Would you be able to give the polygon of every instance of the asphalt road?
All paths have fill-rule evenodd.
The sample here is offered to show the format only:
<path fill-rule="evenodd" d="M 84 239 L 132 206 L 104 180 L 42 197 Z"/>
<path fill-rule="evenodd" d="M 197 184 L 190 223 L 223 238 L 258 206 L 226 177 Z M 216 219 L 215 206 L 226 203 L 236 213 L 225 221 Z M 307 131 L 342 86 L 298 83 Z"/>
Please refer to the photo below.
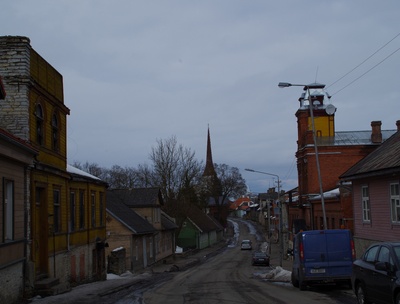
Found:
<path fill-rule="evenodd" d="M 355 303 L 352 298 L 342 294 L 340 290 L 332 290 L 333 286 L 325 292 L 305 291 L 300 291 L 289 283 L 271 283 L 259 279 L 254 274 L 261 271 L 266 271 L 266 267 L 260 266 L 251 266 L 251 251 L 241 251 L 239 245 L 229 247 L 220 254 L 208 260 L 207 262 L 183 272 L 177 274 L 172 278 L 157 287 L 143 293 L 143 303 L 150 304 L 208 303 L 212 304 L 233 303 L 294 303 L 298 304 L 343 303 Z M 251 239 L 254 245 L 261 242 L 243 221 L 239 221 L 239 235 L 237 239 L 238 244 L 243 239 Z M 336 295 L 341 296 L 340 300 L 331 297 Z M 124 303 L 122 299 L 120 303 Z"/>

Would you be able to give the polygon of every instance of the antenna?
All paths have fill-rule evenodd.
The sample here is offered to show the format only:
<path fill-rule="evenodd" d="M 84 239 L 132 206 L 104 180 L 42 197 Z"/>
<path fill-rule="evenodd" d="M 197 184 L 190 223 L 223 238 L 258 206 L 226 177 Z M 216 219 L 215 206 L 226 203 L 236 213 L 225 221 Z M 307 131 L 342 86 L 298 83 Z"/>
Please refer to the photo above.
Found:
<path fill-rule="evenodd" d="M 315 84 L 317 82 L 317 78 L 318 74 L 319 66 L 317 66 L 315 78 Z"/>

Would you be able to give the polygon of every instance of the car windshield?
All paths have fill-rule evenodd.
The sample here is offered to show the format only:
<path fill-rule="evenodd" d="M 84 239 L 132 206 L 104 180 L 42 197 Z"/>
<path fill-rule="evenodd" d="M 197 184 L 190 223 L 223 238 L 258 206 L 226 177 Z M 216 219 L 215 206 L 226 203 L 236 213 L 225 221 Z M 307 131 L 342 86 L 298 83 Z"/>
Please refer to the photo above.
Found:
<path fill-rule="evenodd" d="M 255 253 L 254 255 L 257 257 L 264 257 L 267 255 L 263 253 Z"/>

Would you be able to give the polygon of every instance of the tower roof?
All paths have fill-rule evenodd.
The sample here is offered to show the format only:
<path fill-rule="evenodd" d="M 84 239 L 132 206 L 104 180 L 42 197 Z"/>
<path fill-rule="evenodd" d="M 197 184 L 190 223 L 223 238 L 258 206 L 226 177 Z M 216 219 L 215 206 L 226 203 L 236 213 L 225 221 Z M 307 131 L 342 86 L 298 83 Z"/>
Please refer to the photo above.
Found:
<path fill-rule="evenodd" d="M 215 176 L 216 174 L 213 162 L 212 155 L 211 145 L 210 132 L 209 128 L 208 128 L 207 147 L 206 163 L 205 168 L 203 174 L 203 176 Z"/>

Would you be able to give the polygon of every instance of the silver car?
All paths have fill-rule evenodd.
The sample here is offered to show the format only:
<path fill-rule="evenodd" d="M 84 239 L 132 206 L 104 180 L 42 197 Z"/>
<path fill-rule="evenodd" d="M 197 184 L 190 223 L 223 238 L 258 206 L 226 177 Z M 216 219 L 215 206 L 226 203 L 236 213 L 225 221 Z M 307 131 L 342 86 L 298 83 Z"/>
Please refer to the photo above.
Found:
<path fill-rule="evenodd" d="M 249 240 L 243 240 L 241 243 L 241 250 L 252 250 L 252 242 Z"/>

